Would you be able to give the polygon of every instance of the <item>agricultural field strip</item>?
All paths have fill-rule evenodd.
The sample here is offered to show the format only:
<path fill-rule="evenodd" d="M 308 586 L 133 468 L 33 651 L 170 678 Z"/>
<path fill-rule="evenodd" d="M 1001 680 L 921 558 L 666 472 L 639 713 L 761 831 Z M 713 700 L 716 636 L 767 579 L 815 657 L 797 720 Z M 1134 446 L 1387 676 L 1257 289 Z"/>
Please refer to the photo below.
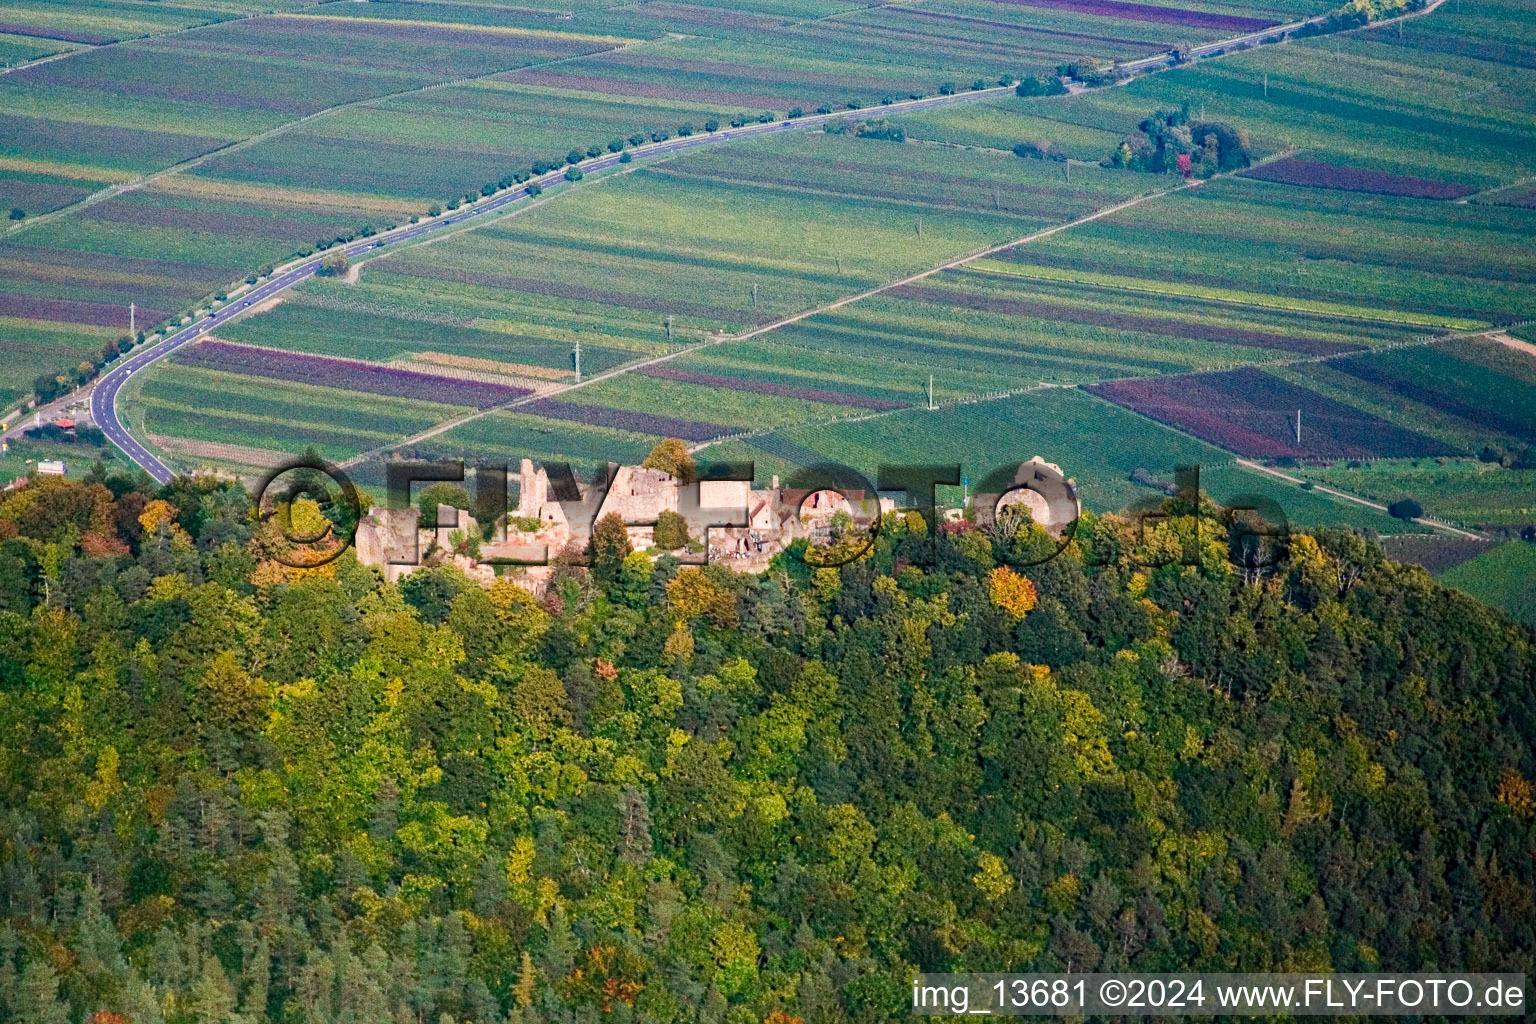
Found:
<path fill-rule="evenodd" d="M 1483 534 L 1465 530 L 1432 518 L 1424 517 L 1416 517 L 1412 521 L 1428 527 L 1444 531 L 1466 539 L 1479 540 L 1487 540 L 1492 539 Z M 1248 469 L 1281 479 L 1299 486 L 1307 482 L 1301 478 L 1293 476 L 1244 458 L 1237 458 L 1234 462 Z M 1339 490 L 1318 484 L 1313 484 L 1313 490 L 1384 512 L 1388 511 L 1386 506 Z"/>
<path fill-rule="evenodd" d="M 1488 329 L 1428 335 L 1404 341 L 1382 343 L 1366 349 L 1311 355 L 1301 355 L 1249 362 L 1215 363 L 1196 369 L 1168 375 L 1168 377 L 1189 377 L 1243 368 L 1263 369 L 1325 363 L 1356 358 L 1375 356 L 1400 350 L 1428 347 L 1461 340 L 1494 339 L 1511 329 L 1508 324 Z M 1149 379 L 1145 373 L 1120 377 L 1105 377 L 1092 383 L 1103 384 Z"/>
<path fill-rule="evenodd" d="M 1398 349 L 1424 347 L 1460 340 L 1488 338 L 1497 340 L 1508 327 L 1501 327 L 1485 331 L 1445 335 L 1392 344 L 1364 351 L 1339 353 L 1288 360 L 1236 365 L 1263 369 L 1274 366 L 1325 362 L 1376 355 Z M 934 408 L 947 408 L 1000 400 L 1047 389 L 1066 388 L 1087 391 L 1079 386 L 1043 382 L 1018 388 L 986 394 L 949 398 L 935 403 Z M 900 409 L 871 411 L 796 423 L 794 429 L 868 421 L 908 411 L 915 406 Z M 780 433 L 785 427 L 778 426 L 726 435 L 690 446 L 690 451 L 695 453 L 724 441 L 745 440 Z M 1469 539 L 1486 540 L 1486 535 L 1466 530 L 1432 517 L 1418 517 L 1413 522 Z M 1314 483 L 1313 491 L 1386 512 L 1386 506 L 1350 493 Z M 1307 481 L 1274 470 L 1248 459 L 1233 455 L 1235 464 L 1299 485 Z M 1220 447 L 1210 440 L 1198 437 L 1174 425 L 1155 420 L 1133 407 L 1111 403 L 1133 415 L 1151 420 L 1162 428 L 1192 438 L 1198 442 Z M 1142 376 L 1116 379 L 1140 380 Z"/>
<path fill-rule="evenodd" d="M 994 394 L 951 399 L 935 404 L 939 408 L 966 406 L 1001 400 L 1035 392 L 1053 389 L 1083 390 L 1072 386 L 1047 383 L 1041 383 Z M 892 416 L 897 413 L 911 411 L 910 407 L 899 410 L 883 410 L 794 424 L 793 430 L 806 427 L 865 422 Z M 775 427 L 723 436 L 689 446 L 689 452 L 697 453 L 713 445 L 728 441 L 739 441 L 779 434 L 786 428 Z M 1484 534 L 1463 529 L 1432 517 L 1416 517 L 1412 522 L 1466 539 L 1489 540 Z M 1338 489 L 1314 483 L 1311 489 L 1315 493 L 1325 494 L 1333 498 L 1387 512 L 1386 506 Z M 1233 464 L 1300 486 L 1306 481 L 1244 458 L 1234 456 Z M 1161 428 L 1191 438 L 1201 444 L 1212 444 L 1177 427 L 1154 420 L 1137 410 L 1114 403 L 1121 410 L 1139 418 L 1147 419 Z"/>
<path fill-rule="evenodd" d="M 1256 292 L 1152 279 L 1153 283 L 1132 283 L 1149 280 L 1142 277 L 1121 277 L 1096 273 L 1050 272 L 1047 266 L 1027 265 L 1008 267 L 995 266 L 972 268 L 982 272 L 1011 277 L 1167 297 L 1185 296 L 1209 303 L 1240 308 L 1258 308 L 1292 313 L 1329 314 L 1337 317 L 1402 326 L 1434 326 L 1415 314 L 1387 315 L 1390 310 L 1344 305 L 1324 300 L 1291 299 L 1283 296 L 1272 298 Z M 1461 322 L 1471 325 L 1487 321 L 1467 319 Z"/>
<path fill-rule="evenodd" d="M 1391 351 L 1432 346 L 1460 340 L 1488 339 L 1497 340 L 1511 327 L 1506 325 L 1487 330 L 1443 335 L 1380 346 L 1369 350 L 1247 364 L 1261 370 L 1278 366 L 1321 363 L 1378 355 Z M 1422 525 L 1447 531 L 1466 538 L 1484 540 L 1488 538 L 1482 534 L 1465 530 L 1438 519 L 1424 517 L 1412 520 Z M 1385 512 L 1384 505 L 1315 482 L 1312 489 Z M 1214 441 L 1201 438 L 1177 426 L 1157 420 L 1132 407 L 1114 403 L 1120 408 L 1175 432 L 1218 447 Z M 1302 478 L 1290 476 L 1235 455 L 1233 461 L 1248 468 L 1298 484 L 1306 482 Z M 1106 379 L 1098 383 L 1108 383 L 1114 380 L 1142 380 L 1147 378 L 1133 377 Z"/>
<path fill-rule="evenodd" d="M 1291 33 L 1306 26 L 1323 23 L 1328 17 L 1327 13 L 1285 24 L 1273 26 L 1228 39 L 1214 41 L 1193 46 L 1188 49 L 1189 56 L 1179 62 L 1172 51 L 1119 63 L 1118 68 L 1122 73 L 1133 74 L 1197 60 L 1220 51 L 1260 44 Z M 1423 9 L 1396 18 L 1365 24 L 1360 29 L 1372 29 L 1392 24 L 1430 13 L 1440 6 L 1446 0 L 1431 0 Z"/>
<path fill-rule="evenodd" d="M 673 142 L 663 142 L 640 147 L 634 153 L 639 156 L 669 152 L 676 149 L 781 130 L 786 127 L 797 128 L 818 126 L 836 118 L 848 116 L 848 112 L 838 112 L 826 115 L 815 115 L 803 118 L 795 122 L 780 122 L 721 133 L 715 136 L 691 137 Z M 153 473 L 157 471 L 169 477 L 169 472 L 156 458 L 133 439 L 126 428 L 116 418 L 116 405 L 117 389 L 113 388 L 108 408 L 114 430 L 108 430 L 108 436 L 137 464 Z M 453 224 L 456 220 L 492 210 L 512 203 L 526 195 L 526 190 L 518 190 L 498 199 L 492 199 L 491 205 L 477 208 L 459 217 L 446 217 L 441 221 L 431 222 L 425 225 L 397 229 L 393 235 L 387 233 L 378 237 L 378 241 L 354 251 L 359 253 L 368 251 L 397 239 L 409 239 L 441 225 L 445 226 Z M 1004 86 L 945 96 L 928 97 L 914 100 L 901 101 L 886 106 L 885 111 L 889 113 L 940 106 L 955 102 L 962 102 L 995 97 L 1010 92 L 1010 87 Z M 273 278 L 263 290 L 275 294 L 308 277 L 309 273 L 298 273 L 298 267 L 304 261 L 295 261 L 274 273 Z M 1152 193 L 1096 213 L 1074 222 L 1049 229 L 1039 237 L 1057 232 L 1078 223 L 1082 223 L 1126 208 L 1139 202 L 1188 187 L 1187 183 L 1159 193 Z M 162 342 L 156 349 L 129 360 L 134 364 L 134 369 L 128 370 L 128 374 L 148 366 L 173 350 L 175 346 Z M 175 341 L 179 344 L 189 340 L 201 331 L 207 325 L 202 321 L 196 321 L 165 342 Z M 598 157 L 578 165 L 592 169 L 599 169 L 616 164 L 616 158 Z M 904 283 L 908 283 L 949 268 L 945 265 L 905 281 L 894 282 L 869 294 L 875 294 Z M 1018 244 L 1022 244 L 1022 240 L 990 249 L 973 257 L 963 258 L 953 265 L 958 266 L 972 259 L 1000 251 Z M 1420 11 L 1392 20 L 1393 22 L 1430 13 L 1445 0 L 1431 0 L 1430 4 Z M 1227 45 L 1232 45 L 1231 41 L 1219 41 L 1199 48 L 1201 54 L 1213 53 Z M 750 332 L 738 338 L 725 338 L 716 343 L 756 336 L 785 323 L 781 323 Z M 443 429 L 435 428 L 423 436 L 436 436 L 454 428 L 459 424 L 450 422 L 439 426 Z M 1121 67 L 1131 73 L 1128 77 L 1101 87 L 1105 89 L 1115 88 L 1134 79 L 1134 70 Z M 1154 73 L 1171 65 L 1165 62 L 1147 64 L 1145 70 Z M 656 358 L 655 362 L 664 362 L 674 357 L 686 354 L 689 350 L 685 349 Z M 1275 30 L 1269 30 L 1264 33 L 1252 33 L 1240 39 L 1250 39 L 1274 34 Z M 815 314 L 811 311 L 785 322 L 794 322 Z M 377 452 L 371 452 L 350 461 L 348 465 L 354 464 Z M 1307 19 L 1293 24 L 1297 27 L 1319 19 Z M 609 371 L 602 376 L 616 376 L 619 371 Z M 857 296 L 837 304 L 843 305 L 856 300 Z M 1277 159 L 1290 153 L 1286 152 L 1272 155 Z M 485 413 L 480 413 L 465 419 L 474 420 Z M 1293 26 L 1280 26 L 1280 31 L 1289 30 Z M 315 260 L 309 270 L 310 274 L 319 261 Z M 499 217 L 481 223 L 495 222 Z M 400 443 L 409 443 L 411 439 L 404 439 Z M 123 381 L 118 381 L 117 388 L 121 387 Z M 1370 28 L 1376 25 L 1367 25 L 1362 28 Z M 1381 22 L 1375 24 L 1388 24 L 1392 22 Z M 121 364 L 117 369 L 121 370 L 125 364 Z M 114 435 L 121 435 L 121 441 Z M 553 181 L 553 174 L 548 177 Z"/>
<path fill-rule="evenodd" d="M 230 156 L 282 135 L 316 120 L 342 111 L 441 89 L 466 86 L 478 82 L 491 80 L 506 73 L 556 65 L 593 55 L 586 53 L 557 58 L 547 61 L 496 70 L 487 74 L 440 82 L 337 104 L 287 122 L 270 130 L 209 151 L 157 171 L 102 189 L 71 204 L 16 223 L 0 232 L 0 237 L 11 237 L 25 230 L 80 211 L 128 192 L 137 190 L 167 177 L 199 167 L 216 159 Z M 626 44 L 602 52 L 611 53 L 625 48 Z"/>
<path fill-rule="evenodd" d="M 798 430 L 810 427 L 821 427 L 851 423 L 861 423 L 919 409 L 937 410 L 978 404 L 1009 399 L 1036 392 L 1055 389 L 1076 390 L 1075 386 L 1046 382 L 1040 382 L 1020 387 L 981 394 L 952 397 L 936 401 L 932 406 L 906 405 L 900 408 L 863 411 L 841 416 L 805 420 L 792 424 L 745 430 L 712 438 L 690 445 L 688 449 L 691 453 L 697 453 L 713 445 L 728 441 L 748 440 L 780 433 L 788 428 Z"/>
<path fill-rule="evenodd" d="M 152 183 L 163 178 L 245 150 L 332 113 L 444 88 L 468 85 L 514 71 L 526 71 L 575 61 L 592 56 L 589 52 L 457 80 L 437 83 L 335 105 L 280 125 L 269 131 L 227 145 L 133 180 L 112 185 L 69 205 L 0 229 L 0 237 L 7 237 L 41 223 L 46 223 L 66 214 L 83 209 Z M 1290 32 L 1309 24 L 1320 22 L 1326 16 L 1318 16 L 1226 40 L 1220 40 L 1194 48 L 1195 54 L 1200 55 Z M 1128 75 L 1143 70 L 1158 70 L 1169 62 L 1170 51 L 1120 65 Z M 922 0 L 911 3 L 897 2 L 832 13 L 810 21 L 825 21 L 878 9 L 919 5 Z M 910 106 L 909 102 L 886 105 L 887 112 Z M 1428 13 L 1445 0 L 1433 0 L 1420 14 Z M 627 48 L 631 43 L 600 52 L 613 53 Z M 981 93 L 972 92 L 958 95 L 974 98 Z M 47 59 L 56 59 L 77 51 L 70 51 Z M 205 26 L 189 26 L 180 33 Z M 255 14 L 229 20 L 245 20 Z M 989 95 L 995 90 L 983 90 Z"/>
<path fill-rule="evenodd" d="M 208 26 L 210 24 L 230 24 L 252 18 L 264 16 L 269 13 L 264 11 L 247 14 L 232 13 L 229 17 L 220 19 L 216 22 L 204 22 L 156 33 L 148 33 L 136 36 L 129 36 L 109 42 L 92 44 L 75 43 L 74 48 L 16 65 L 0 69 L 0 76 L 27 69 L 83 53 L 114 47 L 126 43 L 151 39 L 160 40 Z"/>
<path fill-rule="evenodd" d="M 1526 176 L 1519 179 L 1494 186 L 1468 195 L 1458 201 L 1465 202 L 1476 202 L 1506 191 L 1522 188 L 1536 182 L 1536 176 Z"/>

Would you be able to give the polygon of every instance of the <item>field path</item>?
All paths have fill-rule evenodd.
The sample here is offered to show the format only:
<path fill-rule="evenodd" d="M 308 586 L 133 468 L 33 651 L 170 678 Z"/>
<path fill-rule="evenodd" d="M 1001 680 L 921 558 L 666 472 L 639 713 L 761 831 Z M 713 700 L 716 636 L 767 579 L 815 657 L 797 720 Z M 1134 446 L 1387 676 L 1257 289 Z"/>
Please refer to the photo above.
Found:
<path fill-rule="evenodd" d="M 593 52 L 492 71 L 486 74 L 430 84 L 333 105 L 284 123 L 262 133 L 238 140 L 172 165 L 102 189 L 66 206 L 18 222 L 0 231 L 0 236 L 6 238 L 152 184 L 167 177 L 194 169 L 215 159 L 236 154 L 318 120 L 343 111 L 436 90 L 464 86 L 512 72 L 552 66 L 601 53 L 620 52 L 632 43 Z"/>
<path fill-rule="evenodd" d="M 248 14 L 234 14 L 230 17 L 169 30 L 162 32 L 153 32 L 97 44 L 83 43 L 75 44 L 75 48 L 0 69 L 0 77 L 80 54 L 147 40 L 159 40 L 214 25 L 224 25 L 277 13 L 290 13 L 285 11 L 262 11 Z"/>
<path fill-rule="evenodd" d="M 1501 332 L 1489 335 L 1492 340 L 1513 350 L 1521 352 L 1532 357 L 1536 357 L 1536 345 L 1516 338 L 1506 333 Z"/>
<path fill-rule="evenodd" d="M 1433 519 L 1418 517 L 1411 520 L 1415 523 L 1467 539 L 1480 540 L 1489 540 L 1490 538 L 1482 534 L 1461 529 Z M 1387 506 L 1341 491 L 1314 483 L 1312 490 L 1384 512 L 1388 511 Z M 1296 477 L 1247 459 L 1237 458 L 1235 462 L 1247 469 L 1258 472 L 1298 485 L 1306 483 L 1302 478 Z"/>

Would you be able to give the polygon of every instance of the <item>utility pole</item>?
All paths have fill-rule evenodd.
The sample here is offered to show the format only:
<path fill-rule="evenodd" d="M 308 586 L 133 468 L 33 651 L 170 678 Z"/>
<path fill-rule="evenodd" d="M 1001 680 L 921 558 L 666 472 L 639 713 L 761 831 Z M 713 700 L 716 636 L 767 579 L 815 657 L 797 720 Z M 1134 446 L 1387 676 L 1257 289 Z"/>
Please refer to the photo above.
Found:
<path fill-rule="evenodd" d="M 933 385 L 933 375 L 930 373 L 928 381 L 928 407 L 930 411 L 934 410 L 936 407 L 934 402 Z"/>
<path fill-rule="evenodd" d="M 130 305 L 130 338 L 134 337 L 136 333 L 135 328 L 135 313 L 136 309 L 135 304 L 131 302 Z"/>
<path fill-rule="evenodd" d="M 581 383 L 580 340 L 578 335 L 575 342 L 574 362 L 575 376 L 576 383 Z"/>
<path fill-rule="evenodd" d="M 1268 93 L 1268 77 L 1267 72 L 1263 77 L 1263 93 L 1265 98 L 1267 99 Z"/>
<path fill-rule="evenodd" d="M 756 308 L 758 301 L 758 284 L 753 281 L 752 288 L 752 307 Z"/>
<path fill-rule="evenodd" d="M 917 234 L 919 238 L 923 238 L 923 225 L 921 215 L 917 219 Z"/>
<path fill-rule="evenodd" d="M 843 261 L 841 256 L 836 257 L 838 275 L 842 277 L 843 271 Z"/>
<path fill-rule="evenodd" d="M 1296 416 L 1296 444 L 1299 449 L 1302 442 L 1302 428 L 1301 424 L 1302 410 L 1298 408 Z"/>
<path fill-rule="evenodd" d="M 673 340 L 673 316 L 668 315 L 666 319 L 666 331 L 667 339 L 669 343 Z"/>

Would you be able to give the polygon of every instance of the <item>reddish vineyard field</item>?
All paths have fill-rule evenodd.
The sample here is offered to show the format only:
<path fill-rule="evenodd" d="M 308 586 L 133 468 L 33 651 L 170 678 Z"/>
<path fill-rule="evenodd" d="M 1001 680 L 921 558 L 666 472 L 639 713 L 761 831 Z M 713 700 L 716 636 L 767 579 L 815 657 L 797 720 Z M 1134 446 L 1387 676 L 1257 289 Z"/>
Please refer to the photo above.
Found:
<path fill-rule="evenodd" d="M 478 408 L 498 405 L 531 392 L 524 389 L 502 385 L 444 377 L 336 358 L 298 354 L 270 349 L 215 341 L 205 341 L 177 353 L 174 361 L 197 367 L 387 396 Z"/>
<path fill-rule="evenodd" d="M 686 371 L 663 365 L 658 365 L 638 370 L 645 376 L 731 390 L 884 411 L 904 408 L 911 403 L 827 389 L 803 387 L 714 374 Z"/>
<path fill-rule="evenodd" d="M 1111 382 L 1087 387 L 1092 393 L 1235 452 L 1248 457 L 1351 458 L 1416 457 L 1463 454 L 1451 446 L 1252 368 L 1215 373 Z M 1302 414 L 1302 443 L 1297 445 L 1294 430 L 1296 411 Z"/>
<path fill-rule="evenodd" d="M 1455 199 L 1474 193 L 1478 189 L 1467 185 L 1294 158 L 1289 158 L 1244 172 L 1244 176 L 1266 181 L 1309 187 L 1373 193 L 1413 198 L 1438 199 Z"/>
<path fill-rule="evenodd" d="M 95 326 L 128 328 L 128 313 L 126 308 L 113 304 L 29 295 L 0 294 L 0 316 L 46 320 L 55 320 Z M 160 311 L 140 306 L 140 313 L 147 318 L 160 315 Z"/>

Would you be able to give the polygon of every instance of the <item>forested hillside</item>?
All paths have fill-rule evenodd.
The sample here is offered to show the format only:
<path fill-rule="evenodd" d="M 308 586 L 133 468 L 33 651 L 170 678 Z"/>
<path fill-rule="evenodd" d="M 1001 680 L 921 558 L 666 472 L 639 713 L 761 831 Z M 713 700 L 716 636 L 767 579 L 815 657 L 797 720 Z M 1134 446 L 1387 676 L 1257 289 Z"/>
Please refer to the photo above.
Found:
<path fill-rule="evenodd" d="M 1227 562 L 1222 512 L 1209 507 L 1197 568 L 1167 563 L 1192 536 L 1188 506 L 1145 532 L 1121 517 L 1087 518 L 1065 555 L 1016 575 L 998 564 L 1039 538 L 958 525 L 931 539 L 916 516 L 895 516 L 866 558 L 834 571 L 790 561 L 760 578 L 636 555 L 565 568 L 541 601 L 506 581 L 484 590 L 445 568 L 422 569 L 394 587 L 350 556 L 306 573 L 279 565 L 272 524 L 252 524 L 245 494 L 231 485 L 180 480 L 164 490 L 117 478 L 35 483 L 0 500 L 0 1022 L 715 1022 L 788 1024 L 902 1019 L 914 970 L 1535 970 L 1536 656 L 1532 632 L 1343 532 L 1296 537 L 1273 569 L 1238 571 Z M 916 569 L 931 542 L 938 565 Z"/>

